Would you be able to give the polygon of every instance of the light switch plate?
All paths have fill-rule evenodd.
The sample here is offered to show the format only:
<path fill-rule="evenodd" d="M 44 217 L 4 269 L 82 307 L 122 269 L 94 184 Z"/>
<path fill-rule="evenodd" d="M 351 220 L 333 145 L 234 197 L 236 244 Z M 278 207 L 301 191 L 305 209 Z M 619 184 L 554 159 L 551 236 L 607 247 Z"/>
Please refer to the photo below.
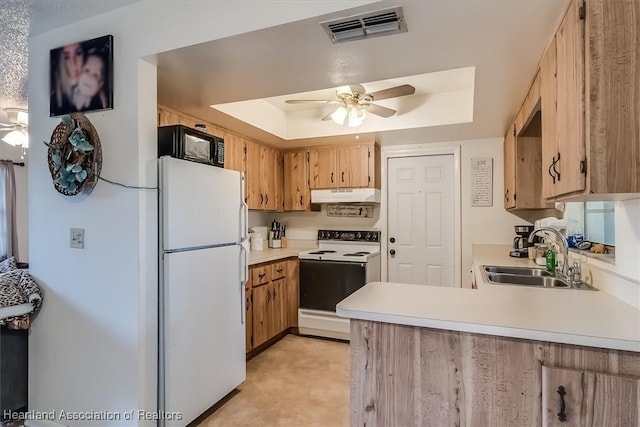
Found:
<path fill-rule="evenodd" d="M 82 228 L 71 228 L 70 235 L 70 247 L 73 248 L 83 249 L 84 247 L 84 229 Z"/>

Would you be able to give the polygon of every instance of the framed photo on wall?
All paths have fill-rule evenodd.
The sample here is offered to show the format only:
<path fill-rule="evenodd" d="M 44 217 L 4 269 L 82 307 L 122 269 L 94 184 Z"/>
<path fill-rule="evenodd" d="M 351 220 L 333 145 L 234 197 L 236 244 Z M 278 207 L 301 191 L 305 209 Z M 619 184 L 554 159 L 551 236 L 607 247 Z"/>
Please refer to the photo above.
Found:
<path fill-rule="evenodd" d="M 68 44 L 50 51 L 50 117 L 58 116 L 74 112 L 86 112 L 113 109 L 113 35 L 107 35 L 97 38 Z"/>

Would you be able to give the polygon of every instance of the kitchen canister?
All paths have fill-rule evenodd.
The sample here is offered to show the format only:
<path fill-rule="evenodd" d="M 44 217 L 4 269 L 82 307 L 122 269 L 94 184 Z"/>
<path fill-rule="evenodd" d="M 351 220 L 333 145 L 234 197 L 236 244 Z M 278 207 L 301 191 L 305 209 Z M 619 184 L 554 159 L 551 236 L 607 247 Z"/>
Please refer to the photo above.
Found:
<path fill-rule="evenodd" d="M 262 251 L 264 248 L 264 238 L 262 234 L 254 232 L 255 233 L 251 233 L 250 250 L 253 251 Z"/>

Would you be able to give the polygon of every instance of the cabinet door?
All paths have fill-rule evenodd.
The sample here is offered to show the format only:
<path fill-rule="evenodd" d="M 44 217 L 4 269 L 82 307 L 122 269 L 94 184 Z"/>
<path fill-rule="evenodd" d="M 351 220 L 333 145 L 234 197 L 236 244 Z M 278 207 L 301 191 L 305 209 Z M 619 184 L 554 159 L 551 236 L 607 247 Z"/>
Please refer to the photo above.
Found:
<path fill-rule="evenodd" d="M 275 154 L 275 150 L 269 147 L 264 146 L 260 146 L 260 159 L 261 164 L 260 169 L 261 176 L 260 189 L 262 205 L 262 209 L 267 210 L 276 210 L 276 194 L 275 196 L 276 180 L 275 165 L 276 161 Z"/>
<path fill-rule="evenodd" d="M 312 149 L 309 151 L 310 183 L 310 188 L 315 189 L 337 188 L 339 184 L 337 162 L 337 148 L 322 148 L 320 149 Z"/>
<path fill-rule="evenodd" d="M 584 22 L 579 16 L 580 0 L 574 0 L 570 6 L 556 34 L 557 124 L 556 131 L 557 135 L 558 151 L 560 158 L 556 163 L 556 186 L 558 195 L 585 190 L 585 176 L 580 170 L 580 164 L 585 158 L 584 113 Z"/>
<path fill-rule="evenodd" d="M 283 278 L 272 281 L 273 290 L 272 301 L 270 308 L 271 312 L 269 313 L 271 320 L 270 324 L 269 339 L 283 331 L 286 327 L 286 301 L 287 299 L 285 281 L 286 283 L 286 278 Z"/>
<path fill-rule="evenodd" d="M 355 146 L 341 147 L 338 151 L 339 166 L 340 173 L 338 179 L 338 187 L 368 187 L 370 179 L 369 176 L 369 146 L 357 145 Z"/>
<path fill-rule="evenodd" d="M 272 322 L 271 310 L 273 295 L 273 281 L 265 285 L 252 288 L 253 302 L 253 317 L 252 321 L 253 327 L 253 348 L 256 348 L 271 338 Z"/>
<path fill-rule="evenodd" d="M 287 290 L 287 309 L 286 307 L 287 315 L 287 323 L 288 327 L 298 327 L 299 290 L 299 261 L 296 259 L 287 261 L 287 279 L 286 284 Z"/>
<path fill-rule="evenodd" d="M 252 288 L 250 284 L 250 280 L 248 280 L 245 285 L 245 321 L 246 343 L 246 352 L 252 351 L 253 322 L 252 292 Z"/>
<path fill-rule="evenodd" d="M 634 426 L 640 425 L 640 378 L 627 377 L 590 371 L 568 369 L 542 366 L 542 427 L 558 426 L 563 427 L 601 426 L 613 427 Z"/>
<path fill-rule="evenodd" d="M 247 190 L 246 192 L 248 208 L 251 209 L 263 209 L 264 196 L 261 192 L 261 150 L 259 145 L 250 141 L 246 141 L 246 174 Z"/>
<path fill-rule="evenodd" d="M 275 149 L 274 151 L 274 161 L 275 183 L 274 191 L 275 205 L 275 211 L 282 212 L 284 208 L 284 175 L 283 154 Z"/>
<path fill-rule="evenodd" d="M 301 151 L 297 152 L 284 153 L 284 211 L 306 211 L 310 202 L 307 153 L 306 151 Z"/>
<path fill-rule="evenodd" d="M 544 198 L 550 198 L 554 196 L 556 192 L 556 178 L 552 168 L 558 152 L 556 133 L 557 108 L 556 107 L 556 41 L 554 36 L 545 55 L 542 60 L 540 73 L 541 79 L 541 109 L 542 131 L 542 158 L 541 162 L 542 184 L 542 194 Z"/>
<path fill-rule="evenodd" d="M 246 143 L 244 138 L 228 132 L 224 134 L 224 145 L 225 155 L 224 164 L 225 168 L 245 172 L 246 170 Z"/>
<path fill-rule="evenodd" d="M 504 145 L 504 205 L 505 209 L 513 208 L 516 206 L 514 194 L 515 192 L 515 165 L 516 159 L 515 146 L 516 142 L 514 133 L 516 128 L 512 125 L 505 136 Z"/>

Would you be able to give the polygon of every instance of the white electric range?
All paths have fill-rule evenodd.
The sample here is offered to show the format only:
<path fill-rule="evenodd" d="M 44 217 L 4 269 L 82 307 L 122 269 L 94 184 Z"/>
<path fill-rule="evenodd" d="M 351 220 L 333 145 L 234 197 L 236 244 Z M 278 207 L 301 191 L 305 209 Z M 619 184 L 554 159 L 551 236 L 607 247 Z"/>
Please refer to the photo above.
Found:
<path fill-rule="evenodd" d="M 329 230 L 318 230 L 318 249 L 306 251 L 299 254 L 300 266 L 300 293 L 299 330 L 301 334 L 349 340 L 349 320 L 337 316 L 335 312 L 336 305 L 345 298 L 369 282 L 380 280 L 380 232 L 371 230 L 357 231 Z"/>

